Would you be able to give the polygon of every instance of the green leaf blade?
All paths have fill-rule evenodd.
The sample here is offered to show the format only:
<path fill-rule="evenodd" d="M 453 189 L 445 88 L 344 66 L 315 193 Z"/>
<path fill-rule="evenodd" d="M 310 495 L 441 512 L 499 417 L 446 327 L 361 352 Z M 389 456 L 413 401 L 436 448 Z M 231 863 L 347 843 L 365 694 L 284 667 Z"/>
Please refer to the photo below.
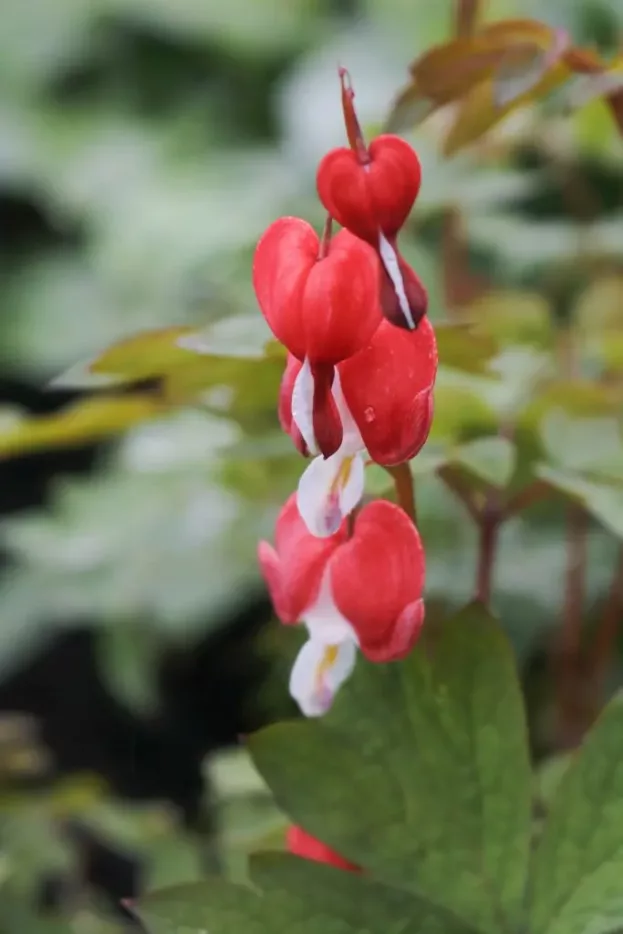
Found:
<path fill-rule="evenodd" d="M 591 934 L 615 930 L 623 925 L 623 760 L 620 755 L 623 732 L 623 695 L 619 695 L 608 707 L 587 739 L 577 759 L 565 774 L 553 802 L 549 817 L 534 857 L 529 929 L 535 934 L 580 934 L 590 929 Z"/>

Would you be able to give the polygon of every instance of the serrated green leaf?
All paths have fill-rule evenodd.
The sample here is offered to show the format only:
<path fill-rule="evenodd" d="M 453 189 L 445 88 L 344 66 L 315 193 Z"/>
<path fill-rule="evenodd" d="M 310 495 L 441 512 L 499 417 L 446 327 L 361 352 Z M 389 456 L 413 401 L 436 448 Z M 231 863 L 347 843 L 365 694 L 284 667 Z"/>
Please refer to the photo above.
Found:
<path fill-rule="evenodd" d="M 520 909 L 526 879 L 530 830 L 530 776 L 523 709 L 511 652 L 497 625 L 479 605 L 472 604 L 444 625 L 430 661 L 421 647 L 401 665 L 361 665 L 338 697 L 330 714 L 320 722 L 279 724 L 250 739 L 251 754 L 281 806 L 296 823 L 383 881 L 418 892 L 484 931 L 499 932 L 501 918 L 515 919 Z"/>
<path fill-rule="evenodd" d="M 272 934 L 276 931 L 295 930 L 301 934 L 389 934 L 469 934 L 474 930 L 443 910 L 407 892 L 392 889 L 360 876 L 293 858 L 263 855 L 254 862 L 256 880 L 264 889 L 263 896 L 247 888 L 224 881 L 210 880 L 196 885 L 167 889 L 142 899 L 135 911 L 153 934 L 238 934 L 242 931 L 252 934 Z"/>
<path fill-rule="evenodd" d="M 454 463 L 458 464 L 482 481 L 497 488 L 503 489 L 507 486 L 513 474 L 516 461 L 516 452 L 514 444 L 508 439 L 501 437 L 489 437 L 476 440 L 463 445 L 454 453 L 451 459 Z"/>
<path fill-rule="evenodd" d="M 620 928 L 623 924 L 623 762 L 620 754 L 623 731 L 623 695 L 619 695 L 608 707 L 588 737 L 577 759 L 565 774 L 555 796 L 543 834 L 535 854 L 533 864 L 529 930 L 537 934 L 580 934 L 589 930 L 595 934 Z"/>

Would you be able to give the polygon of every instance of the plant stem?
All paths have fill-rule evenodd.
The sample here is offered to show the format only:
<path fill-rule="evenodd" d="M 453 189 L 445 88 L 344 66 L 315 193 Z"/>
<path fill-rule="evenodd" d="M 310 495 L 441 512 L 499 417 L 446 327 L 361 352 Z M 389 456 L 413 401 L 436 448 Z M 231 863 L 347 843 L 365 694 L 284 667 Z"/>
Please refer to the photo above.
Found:
<path fill-rule="evenodd" d="M 455 16 L 455 34 L 457 38 L 467 37 L 473 34 L 477 25 L 478 16 L 480 9 L 482 0 L 457 0 Z"/>
<path fill-rule="evenodd" d="M 386 467 L 387 472 L 392 476 L 394 482 L 396 493 L 398 503 L 412 520 L 414 524 L 417 524 L 417 515 L 414 488 L 414 481 L 408 463 L 404 463 L 393 467 Z"/>
<path fill-rule="evenodd" d="M 582 638 L 582 623 L 585 593 L 587 548 L 587 515 L 579 505 L 573 504 L 568 508 L 567 561 L 562 621 L 556 634 L 553 649 L 553 668 L 555 689 L 557 730 L 557 746 L 564 749 L 576 745 L 581 736 L 583 721 L 579 704 L 578 677 L 580 673 L 580 654 Z"/>
<path fill-rule="evenodd" d="M 501 519 L 501 514 L 495 503 L 488 502 L 479 517 L 478 522 L 479 540 L 475 598 L 486 605 L 490 604 L 492 588 L 492 582 L 498 536 Z"/>
<path fill-rule="evenodd" d="M 318 256 L 318 261 L 326 258 L 329 252 L 332 230 L 333 219 L 331 215 L 327 214 L 320 243 L 320 246 Z"/>
<path fill-rule="evenodd" d="M 607 676 L 612 663 L 621 624 L 623 620 L 623 546 L 620 546 L 619 552 L 613 578 L 604 607 L 602 618 L 593 642 L 588 669 L 590 674 L 595 707 L 595 714 L 599 710 L 604 698 Z"/>
<path fill-rule="evenodd" d="M 448 464 L 438 468 L 437 475 L 442 481 L 457 497 L 463 504 L 471 516 L 475 521 L 479 521 L 480 516 L 480 512 L 472 490 L 468 482 L 466 482 L 460 470 L 455 469 L 452 465 Z"/>
<path fill-rule="evenodd" d="M 515 516 L 526 509 L 548 497 L 551 493 L 550 487 L 543 481 L 539 480 L 535 480 L 512 496 L 506 504 L 503 511 L 505 519 Z"/>

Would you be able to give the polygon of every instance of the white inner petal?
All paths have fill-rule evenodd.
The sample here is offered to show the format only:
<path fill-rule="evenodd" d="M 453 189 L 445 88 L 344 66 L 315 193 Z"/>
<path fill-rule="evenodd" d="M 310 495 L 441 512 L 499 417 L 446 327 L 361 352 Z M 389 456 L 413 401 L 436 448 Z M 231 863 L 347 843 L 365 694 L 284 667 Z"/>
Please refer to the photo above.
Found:
<path fill-rule="evenodd" d="M 336 366 L 334 379 L 332 385 L 332 394 L 335 401 L 342 424 L 343 430 L 343 438 L 339 453 L 341 452 L 343 456 L 349 454 L 354 454 L 363 450 L 365 446 L 362 437 L 344 396 L 341 385 L 341 381 L 338 369 Z"/>
<path fill-rule="evenodd" d="M 318 456 L 310 463 L 300 478 L 297 493 L 297 505 L 301 516 L 311 534 L 319 538 L 327 537 L 337 532 L 343 520 L 358 504 L 364 492 L 364 460 L 360 453 L 343 455 L 341 448 L 337 453 L 326 459 Z"/>
<path fill-rule="evenodd" d="M 340 686 L 352 673 L 356 659 L 356 644 L 350 640 L 332 645 L 327 645 L 312 638 L 303 645 L 296 659 L 291 673 L 289 687 L 291 695 L 297 703 L 303 714 L 308 717 L 318 717 L 326 713 L 332 704 L 335 695 Z"/>
<path fill-rule="evenodd" d="M 399 301 L 400 307 L 407 322 L 410 329 L 415 329 L 415 322 L 412 315 L 405 289 L 402 275 L 400 269 L 397 256 L 395 251 L 383 234 L 379 232 L 379 250 L 383 264 L 392 282 Z"/>
<path fill-rule="evenodd" d="M 294 382 L 291 405 L 292 417 L 298 428 L 311 454 L 318 454 L 319 450 L 314 433 L 313 418 L 314 380 L 309 362 L 306 358 Z"/>
<path fill-rule="evenodd" d="M 330 575 L 330 561 L 324 571 L 316 600 L 305 612 L 302 620 L 306 625 L 311 638 L 315 641 L 327 645 L 337 644 L 346 641 L 358 642 L 355 631 L 349 622 L 339 611 L 335 604 L 332 593 Z"/>

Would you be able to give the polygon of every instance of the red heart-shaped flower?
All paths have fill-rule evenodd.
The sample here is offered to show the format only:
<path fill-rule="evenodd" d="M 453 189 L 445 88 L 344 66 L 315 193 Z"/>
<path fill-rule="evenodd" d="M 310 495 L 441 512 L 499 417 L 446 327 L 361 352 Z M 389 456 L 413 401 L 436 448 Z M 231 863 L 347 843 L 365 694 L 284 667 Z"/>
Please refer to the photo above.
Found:
<path fill-rule="evenodd" d="M 394 237 L 404 224 L 419 192 L 421 181 L 421 167 L 417 154 L 405 141 L 395 135 L 382 135 L 373 140 L 368 149 L 369 163 L 363 165 L 355 151 L 348 148 L 338 148 L 331 151 L 320 162 L 317 173 L 317 188 L 320 199 L 326 210 L 345 228 L 357 236 L 376 246 L 380 231 L 387 237 Z"/>

